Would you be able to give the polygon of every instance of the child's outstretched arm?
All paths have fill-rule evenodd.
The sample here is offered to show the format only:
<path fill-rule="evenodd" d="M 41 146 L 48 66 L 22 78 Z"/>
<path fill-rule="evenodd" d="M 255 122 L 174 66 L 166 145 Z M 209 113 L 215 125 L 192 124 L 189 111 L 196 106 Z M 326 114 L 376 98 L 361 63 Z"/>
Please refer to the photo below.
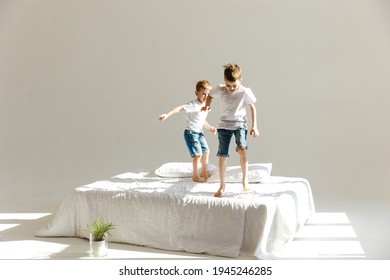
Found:
<path fill-rule="evenodd" d="M 180 106 L 179 106 L 175 108 L 174 108 L 167 113 L 163 114 L 162 113 L 159 117 L 159 120 L 162 121 L 166 119 L 170 116 L 179 112 L 184 111 L 183 105 L 182 105 Z"/>
<path fill-rule="evenodd" d="M 257 128 L 257 114 L 255 105 L 252 103 L 248 105 L 251 112 L 252 122 L 252 126 L 250 131 L 250 135 L 252 135 L 254 137 L 259 137 L 260 134 Z"/>

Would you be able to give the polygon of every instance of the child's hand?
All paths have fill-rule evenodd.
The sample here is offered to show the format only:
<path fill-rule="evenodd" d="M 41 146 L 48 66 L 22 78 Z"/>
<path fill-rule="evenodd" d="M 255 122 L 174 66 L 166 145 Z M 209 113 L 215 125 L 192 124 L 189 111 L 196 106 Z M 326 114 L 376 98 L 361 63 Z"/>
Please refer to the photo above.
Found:
<path fill-rule="evenodd" d="M 203 107 L 202 106 L 201 111 L 211 111 L 211 107 L 208 105 L 207 105 Z"/>
<path fill-rule="evenodd" d="M 168 118 L 168 114 L 162 114 L 159 116 L 159 120 L 162 121 Z"/>
<path fill-rule="evenodd" d="M 214 127 L 210 127 L 210 129 L 209 129 L 212 134 L 216 135 L 217 129 Z"/>
<path fill-rule="evenodd" d="M 260 136 L 260 134 L 257 128 L 255 127 L 250 130 L 250 135 L 251 135 L 256 138 Z"/>

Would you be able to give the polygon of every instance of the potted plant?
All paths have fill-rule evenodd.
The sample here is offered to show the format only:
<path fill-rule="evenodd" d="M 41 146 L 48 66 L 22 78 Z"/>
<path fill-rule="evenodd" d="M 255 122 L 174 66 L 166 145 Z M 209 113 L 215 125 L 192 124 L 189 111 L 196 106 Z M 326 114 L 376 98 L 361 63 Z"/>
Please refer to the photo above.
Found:
<path fill-rule="evenodd" d="M 90 256 L 100 257 L 108 255 L 108 240 L 111 235 L 111 230 L 115 228 L 114 224 L 105 222 L 103 218 L 99 217 L 98 219 L 92 221 L 91 226 L 87 225 L 89 234 L 90 248 Z"/>

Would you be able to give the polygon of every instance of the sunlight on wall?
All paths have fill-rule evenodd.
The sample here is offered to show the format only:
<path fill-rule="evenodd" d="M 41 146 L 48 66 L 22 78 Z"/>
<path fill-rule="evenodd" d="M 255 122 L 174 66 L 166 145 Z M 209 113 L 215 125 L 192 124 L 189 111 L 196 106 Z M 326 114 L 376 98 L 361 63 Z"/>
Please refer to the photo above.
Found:
<path fill-rule="evenodd" d="M 300 258 L 315 258 L 322 259 L 365 258 L 365 253 L 351 224 L 346 214 L 347 213 L 316 213 L 298 233 L 292 241 L 286 245 L 279 257 L 299 259 Z"/>
<path fill-rule="evenodd" d="M 0 220 L 34 220 L 39 219 L 46 216 L 52 214 L 50 213 L 0 213 Z"/>
<path fill-rule="evenodd" d="M 15 227 L 20 226 L 20 223 L 16 224 L 17 223 L 8 223 L 3 221 L 28 220 L 36 220 L 51 214 L 52 213 L 0 213 L 0 232 L 8 230 Z"/>
<path fill-rule="evenodd" d="M 19 225 L 20 224 L 0 224 L 0 232 L 3 231 L 13 228 Z"/>

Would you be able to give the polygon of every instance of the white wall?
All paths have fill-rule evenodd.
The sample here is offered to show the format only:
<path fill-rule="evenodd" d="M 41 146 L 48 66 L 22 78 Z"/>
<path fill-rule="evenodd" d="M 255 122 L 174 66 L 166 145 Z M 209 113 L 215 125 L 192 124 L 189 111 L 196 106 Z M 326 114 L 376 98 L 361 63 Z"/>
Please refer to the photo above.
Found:
<path fill-rule="evenodd" d="M 345 197 L 385 200 L 389 198 L 390 134 L 388 105 L 390 101 L 390 6 L 386 0 L 298 0 L 189 1 L 175 0 L 158 1 L 132 0 L 101 1 L 0 0 L 0 189 L 17 198 L 17 193 L 28 188 L 43 196 L 57 195 L 56 205 L 70 189 L 78 185 L 139 168 L 153 169 L 166 161 L 190 161 L 182 136 L 185 114 L 179 114 L 162 123 L 156 119 L 159 114 L 192 99 L 196 79 L 209 79 L 214 85 L 223 81 L 223 64 L 231 62 L 242 65 L 244 85 L 251 87 L 258 99 L 259 126 L 262 136 L 259 140 L 249 139 L 249 162 L 273 162 L 273 175 L 304 177 L 310 180 L 318 207 L 328 207 L 324 198 Z M 208 133 L 207 137 L 212 150 L 211 162 L 216 163 L 217 138 Z M 218 119 L 218 99 L 214 101 L 208 121 L 216 126 Z M 238 159 L 234 154 L 229 161 L 229 165 L 238 165 Z"/>

